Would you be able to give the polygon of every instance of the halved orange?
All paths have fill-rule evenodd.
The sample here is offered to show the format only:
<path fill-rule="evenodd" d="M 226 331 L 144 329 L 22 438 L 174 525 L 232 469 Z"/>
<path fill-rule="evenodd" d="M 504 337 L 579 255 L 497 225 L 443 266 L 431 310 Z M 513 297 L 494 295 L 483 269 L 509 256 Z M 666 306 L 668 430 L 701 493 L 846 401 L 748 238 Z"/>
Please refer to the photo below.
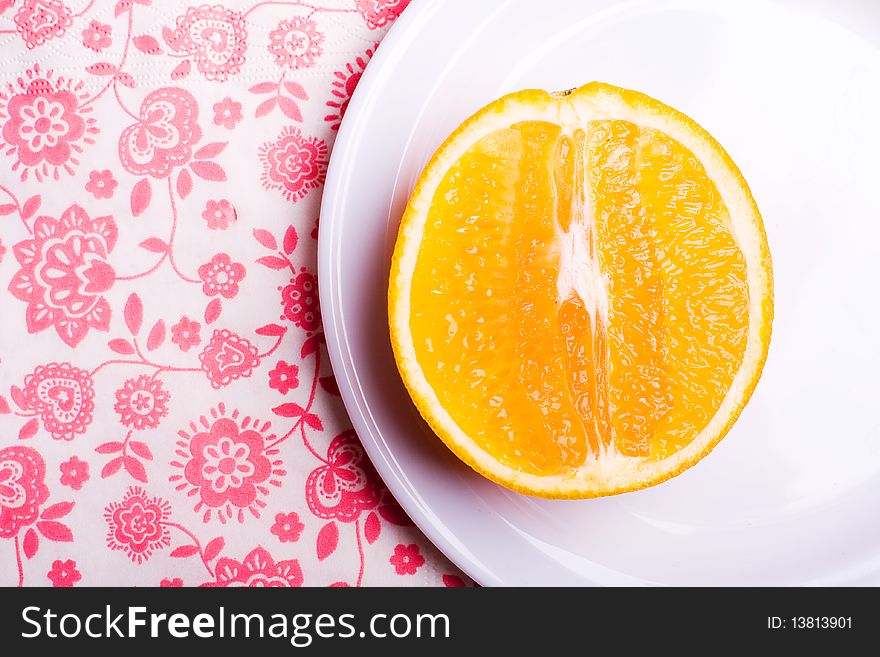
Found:
<path fill-rule="evenodd" d="M 389 277 L 389 320 L 395 359 L 407 389 L 423 417 L 453 452 L 483 475 L 522 493 L 555 498 L 593 497 L 648 487 L 678 474 L 708 453 L 730 429 L 754 390 L 767 355 L 773 311 L 771 259 L 760 214 L 744 178 L 722 147 L 689 117 L 647 96 L 601 83 L 591 83 L 570 92 L 520 91 L 496 100 L 464 122 L 440 147 L 421 174 L 403 217 Z"/>

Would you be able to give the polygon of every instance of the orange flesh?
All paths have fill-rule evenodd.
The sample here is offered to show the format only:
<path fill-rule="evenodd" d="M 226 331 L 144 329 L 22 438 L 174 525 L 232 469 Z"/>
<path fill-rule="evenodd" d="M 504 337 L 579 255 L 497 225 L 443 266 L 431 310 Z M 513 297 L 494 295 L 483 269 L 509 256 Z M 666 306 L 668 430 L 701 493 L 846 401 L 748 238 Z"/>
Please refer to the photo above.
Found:
<path fill-rule="evenodd" d="M 473 145 L 446 174 L 433 198 L 412 280 L 410 327 L 419 364 L 440 401 L 460 428 L 502 463 L 532 474 L 562 474 L 608 452 L 660 460 L 682 449 L 706 426 L 720 405 L 743 359 L 748 335 L 748 294 L 745 259 L 730 232 L 727 211 L 702 166 L 685 147 L 663 133 L 622 121 L 591 121 L 585 128 L 566 135 L 558 125 L 530 120 L 490 134 Z"/>

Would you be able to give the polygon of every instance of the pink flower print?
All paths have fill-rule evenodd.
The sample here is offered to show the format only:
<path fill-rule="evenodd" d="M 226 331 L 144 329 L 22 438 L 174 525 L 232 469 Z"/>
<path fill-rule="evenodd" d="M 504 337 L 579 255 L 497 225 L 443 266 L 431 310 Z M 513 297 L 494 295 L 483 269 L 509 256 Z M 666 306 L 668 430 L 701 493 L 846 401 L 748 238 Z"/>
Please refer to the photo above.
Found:
<path fill-rule="evenodd" d="M 259 547 L 250 552 L 242 562 L 225 557 L 218 560 L 215 570 L 215 581 L 202 584 L 205 587 L 302 587 L 303 579 L 301 568 L 297 560 L 285 560 L 276 562 L 265 548 Z"/>
<path fill-rule="evenodd" d="M 104 517 L 108 525 L 107 546 L 112 550 L 120 550 L 125 552 L 133 562 L 140 564 L 150 558 L 154 552 L 170 545 L 170 532 L 166 524 L 169 520 L 171 508 L 168 502 L 158 497 L 149 498 L 142 487 L 130 487 L 121 502 L 111 502 L 105 509 Z"/>
<path fill-rule="evenodd" d="M 238 122 L 243 119 L 241 103 L 233 101 L 230 97 L 225 97 L 223 100 L 213 105 L 214 115 L 213 122 L 215 125 L 222 126 L 230 130 L 234 129 Z"/>
<path fill-rule="evenodd" d="M 36 521 L 40 512 L 40 505 L 47 500 L 49 492 L 45 482 L 46 467 L 42 457 L 33 447 L 11 446 L 0 450 L 0 538 L 11 538 L 17 535 L 21 527 L 29 525 Z"/>
<path fill-rule="evenodd" d="M 380 493 L 375 472 L 366 458 L 353 430 L 348 430 L 335 437 L 330 443 L 325 464 L 312 471 L 306 481 L 306 499 L 309 507 L 313 514 L 322 519 L 335 519 L 345 522 L 351 522 L 357 519 L 362 511 L 375 508 L 380 500 Z"/>
<path fill-rule="evenodd" d="M 118 147 L 119 157 L 124 168 L 134 175 L 149 175 L 155 178 L 166 178 L 175 166 L 182 166 L 191 159 L 193 145 L 203 136 L 198 123 L 198 105 L 196 99 L 189 91 L 173 86 L 156 90 L 147 95 L 141 104 L 138 122 L 127 127 L 120 136 Z"/>
<path fill-rule="evenodd" d="M 77 568 L 77 563 L 73 560 L 62 561 L 60 560 L 55 560 L 52 565 L 51 569 L 47 575 L 52 582 L 53 587 L 71 587 L 82 578 L 80 571 Z"/>
<path fill-rule="evenodd" d="M 49 40 L 63 35 L 68 27 L 72 25 L 73 21 L 70 9 L 58 0 L 24 0 L 23 4 L 15 15 L 14 20 L 17 29 L 29 49 L 35 48 Z"/>
<path fill-rule="evenodd" d="M 171 587 L 183 587 L 184 585 L 182 578 L 163 578 L 158 586 L 162 588 Z"/>
<path fill-rule="evenodd" d="M 134 379 L 128 379 L 115 394 L 116 402 L 113 409 L 119 414 L 122 425 L 138 430 L 151 429 L 159 425 L 160 420 L 168 414 L 168 402 L 171 396 L 163 387 L 161 380 L 152 378 L 148 375 L 141 375 Z"/>
<path fill-rule="evenodd" d="M 179 16 L 176 20 L 176 27 L 172 30 L 168 40 L 169 46 L 179 53 L 188 53 L 194 60 L 198 69 L 207 79 L 221 82 L 238 73 L 245 60 L 246 42 L 247 34 L 245 21 L 240 13 L 217 5 L 203 5 L 196 7 L 189 7 L 184 15 Z"/>
<path fill-rule="evenodd" d="M 199 356 L 202 369 L 206 374 L 213 387 L 218 389 L 229 384 L 236 379 L 250 377 L 260 362 L 257 347 L 244 338 L 226 329 L 215 330 L 208 344 Z"/>
<path fill-rule="evenodd" d="M 305 137 L 298 128 L 286 126 L 275 140 L 263 144 L 259 151 L 263 166 L 261 180 L 264 188 L 280 190 L 283 196 L 289 201 L 294 202 L 304 197 L 309 191 L 322 185 L 325 179 L 328 159 L 328 148 L 325 142 L 315 137 Z"/>
<path fill-rule="evenodd" d="M 38 65 L 16 79 L 16 86 L 8 82 L 6 92 L 0 92 L 0 135 L 4 143 L 3 154 L 17 158 L 11 167 L 14 172 L 21 169 L 20 178 L 25 181 L 32 172 L 40 183 L 48 177 L 58 180 L 62 169 L 70 175 L 79 163 L 78 155 L 83 152 L 83 144 L 94 144 L 93 135 L 98 132 L 95 119 L 89 116 L 91 108 L 80 108 L 81 103 L 87 98 L 83 84 L 64 77 L 57 77 L 50 71 L 43 73 Z"/>
<path fill-rule="evenodd" d="M 283 395 L 288 393 L 292 389 L 296 388 L 299 384 L 298 377 L 299 369 L 297 365 L 293 364 L 289 364 L 282 360 L 279 360 L 274 369 L 269 372 L 269 387 L 278 391 Z"/>
<path fill-rule="evenodd" d="M 213 230 L 217 229 L 224 230 L 229 227 L 231 223 L 237 221 L 237 214 L 235 210 L 228 200 L 223 199 L 218 201 L 211 200 L 207 201 L 202 217 L 206 222 L 208 228 Z"/>
<path fill-rule="evenodd" d="M 234 518 L 243 523 L 245 509 L 255 518 L 260 518 L 260 511 L 265 505 L 263 499 L 269 492 L 268 485 L 280 486 L 279 477 L 287 473 L 280 469 L 281 460 L 271 458 L 278 454 L 278 449 L 266 447 L 269 440 L 276 436 L 268 433 L 270 424 L 247 416 L 241 417 L 237 410 L 227 417 L 223 404 L 213 410 L 210 419 L 201 417 L 199 424 L 191 423 L 190 432 L 182 431 L 177 434 L 183 439 L 177 442 L 180 460 L 171 463 L 182 470 L 182 474 L 170 476 L 170 481 L 177 482 L 176 490 L 188 490 L 188 495 L 196 498 L 195 512 L 205 511 L 203 518 L 207 523 L 215 510 L 222 523 Z"/>
<path fill-rule="evenodd" d="M 275 521 L 270 530 L 272 534 L 277 536 L 282 543 L 287 542 L 294 542 L 298 540 L 304 528 L 304 524 L 300 522 L 298 514 L 295 511 L 290 513 L 278 513 L 275 517 Z"/>
<path fill-rule="evenodd" d="M 109 262 L 109 255 L 117 242 L 117 227 L 112 217 L 106 216 L 91 218 L 79 205 L 72 205 L 57 219 L 42 215 L 35 220 L 33 237 L 14 245 L 14 254 L 22 268 L 13 276 L 8 288 L 12 295 L 28 304 L 25 316 L 29 333 L 38 333 L 52 326 L 63 341 L 71 347 L 75 347 L 84 339 L 90 328 L 102 331 L 109 330 L 111 307 L 103 295 L 111 288 L 115 280 L 115 273 Z"/>
<path fill-rule="evenodd" d="M 85 461 L 81 460 L 73 455 L 71 458 L 60 464 L 61 477 L 60 480 L 61 485 L 69 487 L 76 491 L 80 490 L 85 482 L 89 480 L 89 464 Z"/>
<path fill-rule="evenodd" d="M 318 328 L 321 322 L 316 277 L 307 271 L 302 271 L 301 273 L 290 279 L 290 283 L 282 289 L 281 302 L 285 318 L 307 331 L 312 331 Z"/>
<path fill-rule="evenodd" d="M 99 52 L 111 45 L 111 26 L 107 24 L 103 24 L 93 19 L 89 25 L 82 33 L 83 41 L 82 39 L 83 46 L 97 52 Z"/>
<path fill-rule="evenodd" d="M 172 337 L 171 339 L 172 343 L 177 344 L 181 351 L 185 352 L 194 346 L 198 345 L 200 341 L 200 323 L 190 320 L 187 316 L 182 316 L 177 324 L 173 325 L 171 329 Z"/>
<path fill-rule="evenodd" d="M 234 298 L 238 293 L 240 281 L 246 277 L 246 271 L 243 265 L 237 262 L 232 262 L 229 255 L 225 253 L 218 253 L 213 256 L 211 261 L 200 266 L 197 273 L 203 282 L 202 290 L 205 295 L 210 297 L 220 295 L 228 299 Z"/>
<path fill-rule="evenodd" d="M 363 56 L 358 56 L 353 63 L 347 63 L 345 69 L 334 71 L 333 89 L 331 91 L 332 98 L 325 103 L 331 108 L 332 112 L 324 117 L 325 121 L 331 122 L 331 130 L 338 130 L 353 93 L 374 51 L 373 49 L 367 49 Z"/>
<path fill-rule="evenodd" d="M 113 178 L 112 172 L 108 169 L 101 170 L 103 171 L 92 170 L 88 181 L 85 186 L 85 190 L 90 193 L 97 199 L 108 199 L 112 197 L 115 189 L 118 185 L 117 181 Z"/>
<path fill-rule="evenodd" d="M 321 55 L 323 51 L 322 46 L 325 36 L 318 30 L 316 22 L 310 18 L 295 17 L 290 20 L 281 21 L 270 33 L 269 51 L 273 55 L 278 66 L 293 69 L 299 69 L 313 66 L 317 57 Z"/>
<path fill-rule="evenodd" d="M 51 363 L 37 367 L 33 373 L 25 377 L 24 393 L 28 406 L 39 414 L 45 428 L 55 440 L 71 441 L 77 434 L 83 434 L 92 421 L 95 407 L 93 382 L 89 373 L 68 363 Z"/>
<path fill-rule="evenodd" d="M 425 559 L 421 554 L 417 544 L 407 544 L 409 545 L 398 544 L 395 548 L 394 553 L 389 560 L 398 575 L 412 575 L 416 573 L 419 568 L 425 564 Z"/>
<path fill-rule="evenodd" d="M 410 0 L 357 0 L 357 9 L 371 30 L 378 29 L 387 25 L 397 19 L 403 11 L 409 5 Z"/>

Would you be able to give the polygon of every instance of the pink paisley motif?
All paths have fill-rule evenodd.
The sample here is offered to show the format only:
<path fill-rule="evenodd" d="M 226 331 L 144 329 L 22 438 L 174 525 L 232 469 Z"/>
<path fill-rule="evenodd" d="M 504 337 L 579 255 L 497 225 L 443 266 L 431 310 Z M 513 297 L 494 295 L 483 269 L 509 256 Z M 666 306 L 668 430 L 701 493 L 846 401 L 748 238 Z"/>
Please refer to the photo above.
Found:
<path fill-rule="evenodd" d="M 118 233 L 116 224 L 111 216 L 91 218 L 79 205 L 72 205 L 57 219 L 43 215 L 36 219 L 32 238 L 17 243 L 12 249 L 21 268 L 13 277 L 8 287 L 13 296 L 27 303 L 26 318 L 29 333 L 37 333 L 53 326 L 61 339 L 69 346 L 75 347 L 84 339 L 90 328 L 107 332 L 110 323 L 111 309 L 104 295 L 112 286 L 115 280 L 115 271 L 109 263 L 109 255 L 116 243 Z"/>
<path fill-rule="evenodd" d="M 297 560 L 284 560 L 276 562 L 266 549 L 258 547 L 248 554 L 241 563 L 237 560 L 225 557 L 218 560 L 215 571 L 215 581 L 201 584 L 205 587 L 300 587 L 303 583 L 303 577 L 300 565 Z"/>
<path fill-rule="evenodd" d="M 54 75 L 52 71 L 43 72 L 37 65 L 18 78 L 15 86 L 8 82 L 6 93 L 0 92 L 0 119 L 3 154 L 16 158 L 12 171 L 21 170 L 20 177 L 25 181 L 32 171 L 39 182 L 48 178 L 59 179 L 61 170 L 72 175 L 85 145 L 94 143 L 93 135 L 98 133 L 95 119 L 89 116 L 91 109 L 80 107 L 86 97 L 82 83 Z"/>
<path fill-rule="evenodd" d="M 155 178 L 166 178 L 174 167 L 186 164 L 192 156 L 192 147 L 203 136 L 198 121 L 198 104 L 191 92 L 175 87 L 166 87 L 153 91 L 144 98 L 139 113 L 140 121 L 127 127 L 120 136 L 118 148 L 120 160 L 125 169 L 135 175 L 149 175 Z"/>
<path fill-rule="evenodd" d="M 307 331 L 313 331 L 319 327 L 321 320 L 317 287 L 317 279 L 313 274 L 307 271 L 303 271 L 296 276 L 290 279 L 290 283 L 281 290 L 281 302 L 285 318 Z"/>
<path fill-rule="evenodd" d="M 312 471 L 307 480 L 305 489 L 308 506 L 315 516 L 325 519 L 334 519 L 345 522 L 351 522 L 357 519 L 363 511 L 375 508 L 380 502 L 380 491 L 375 472 L 366 457 L 354 431 L 348 430 L 335 437 L 330 443 L 325 464 Z"/>
<path fill-rule="evenodd" d="M 221 82 L 238 73 L 245 60 L 245 53 L 247 46 L 247 33 L 245 21 L 240 13 L 217 4 L 213 6 L 203 5 L 196 7 L 189 7 L 185 13 L 176 19 L 176 26 L 171 32 L 167 44 L 177 52 L 189 54 L 194 60 L 198 69 L 207 79 Z"/>
<path fill-rule="evenodd" d="M 154 552 L 170 545 L 170 532 L 165 523 L 169 522 L 171 509 L 168 502 L 158 497 L 149 498 L 142 487 L 135 486 L 128 489 L 122 501 L 110 503 L 105 509 L 104 517 L 108 525 L 107 546 L 112 550 L 124 551 L 133 562 L 140 564 L 150 558 Z"/>
<path fill-rule="evenodd" d="M 170 480 L 177 483 L 177 490 L 188 490 L 190 496 L 197 496 L 196 511 L 206 510 L 205 521 L 209 521 L 212 509 L 223 522 L 234 517 L 241 523 L 244 519 L 244 511 L 248 510 L 254 517 L 260 517 L 260 511 L 265 505 L 263 499 L 269 492 L 268 485 L 280 486 L 278 478 L 286 473 L 278 468 L 282 461 L 269 458 L 278 454 L 278 449 L 266 447 L 269 438 L 274 438 L 274 434 L 267 434 L 270 424 L 257 421 L 249 416 L 241 417 L 236 410 L 228 417 L 222 405 L 213 411 L 211 421 L 202 416 L 198 425 L 194 423 L 190 426 L 192 433 L 181 431 L 178 443 L 184 463 L 176 462 L 171 464 L 182 469 L 182 475 L 172 475 Z"/>
<path fill-rule="evenodd" d="M 251 376 L 255 367 L 259 366 L 260 360 L 257 347 L 245 339 L 226 329 L 214 331 L 209 342 L 199 356 L 202 368 L 214 388 L 219 388 L 228 385 L 233 381 L 240 378 L 247 378 Z"/>
<path fill-rule="evenodd" d="M 283 196 L 289 201 L 296 201 L 304 197 L 309 191 L 322 185 L 325 179 L 329 152 L 325 142 L 315 137 L 305 137 L 298 128 L 286 126 L 275 140 L 263 144 L 259 151 L 263 166 L 261 180 L 264 188 L 280 190 Z"/>
<path fill-rule="evenodd" d="M 408 5 L 411 0 L 357 0 L 357 9 L 371 30 L 378 29 L 387 25 L 397 19 Z"/>
<path fill-rule="evenodd" d="M 35 522 L 40 514 L 40 507 L 48 498 L 49 492 L 45 482 L 46 467 L 43 458 L 37 451 L 29 447 L 13 446 L 0 449 L 0 538 L 11 538 L 17 535 L 20 529 Z"/>
<path fill-rule="evenodd" d="M 19 9 L 14 18 L 17 30 L 24 40 L 27 47 L 31 49 L 43 44 L 49 40 L 63 35 L 73 22 L 71 11 L 61 0 L 24 0 L 23 4 Z"/>
<path fill-rule="evenodd" d="M 77 434 L 83 434 L 92 421 L 95 407 L 93 382 L 89 373 L 68 363 L 51 363 L 37 367 L 34 372 L 25 378 L 24 395 L 29 407 L 39 413 L 45 428 L 55 440 L 71 441 Z"/>

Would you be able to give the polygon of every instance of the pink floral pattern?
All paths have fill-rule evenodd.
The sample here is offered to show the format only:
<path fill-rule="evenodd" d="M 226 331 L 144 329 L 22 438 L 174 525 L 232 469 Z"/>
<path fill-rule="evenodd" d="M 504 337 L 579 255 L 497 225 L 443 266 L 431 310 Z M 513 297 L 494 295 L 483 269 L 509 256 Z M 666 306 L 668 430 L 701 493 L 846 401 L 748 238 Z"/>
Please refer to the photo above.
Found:
<path fill-rule="evenodd" d="M 245 23 L 240 13 L 225 8 L 219 5 L 209 6 L 189 7 L 185 14 L 177 18 L 176 26 L 167 39 L 168 45 L 175 51 L 188 54 L 195 60 L 197 68 L 207 79 L 221 82 L 238 73 L 245 60 L 247 32 Z"/>
<path fill-rule="evenodd" d="M 196 99 L 189 91 L 174 86 L 156 90 L 148 94 L 141 104 L 139 121 L 126 128 L 120 136 L 118 149 L 121 165 L 133 175 L 148 175 L 158 179 L 169 176 L 173 168 L 187 163 L 191 159 L 193 145 L 201 138 L 202 133 L 198 121 L 198 105 Z"/>
<path fill-rule="evenodd" d="M 276 140 L 264 144 L 260 150 L 263 166 L 262 182 L 265 189 L 278 189 L 288 201 L 296 201 L 306 196 L 310 190 L 318 187 L 324 183 L 329 152 L 325 142 L 315 137 L 305 137 L 299 129 L 291 126 L 286 126 Z"/>
<path fill-rule="evenodd" d="M 277 561 L 263 547 L 258 547 L 250 552 L 241 562 L 230 558 L 223 558 L 218 562 L 216 570 L 216 580 L 202 585 L 209 587 L 298 587 L 303 585 L 303 574 L 297 559 Z"/>
<path fill-rule="evenodd" d="M 42 456 L 35 450 L 29 447 L 15 446 L 0 449 L 0 538 L 10 538 L 16 536 L 22 527 L 30 525 L 36 521 L 39 515 L 41 505 L 47 500 L 49 492 L 45 482 L 46 467 Z"/>
<path fill-rule="evenodd" d="M 155 551 L 161 550 L 170 545 L 170 531 L 167 524 L 170 518 L 170 506 L 167 501 L 157 497 L 149 497 L 141 487 L 130 487 L 121 501 L 110 503 L 105 509 L 104 516 L 108 526 L 106 542 L 109 549 L 124 551 L 132 561 L 139 564 L 150 558 Z"/>
<path fill-rule="evenodd" d="M 0 292 L 6 294 L 0 344 L 0 550 L 0 585 L 262 586 L 465 585 L 467 580 L 436 553 L 385 489 L 348 424 L 326 352 L 315 271 L 319 206 L 333 139 L 352 94 L 383 33 L 407 3 L 400 0 L 304 0 L 159 3 L 155 0 L 0 0 L 0 25 L 7 65 L 0 72 Z"/>
<path fill-rule="evenodd" d="M 118 233 L 115 221 L 109 216 L 91 217 L 80 206 L 72 205 L 57 219 L 47 216 L 38 217 L 34 226 L 33 236 L 14 245 L 14 254 L 21 268 L 11 281 L 8 288 L 12 295 L 28 304 L 25 316 L 29 333 L 38 333 L 52 326 L 67 346 L 75 347 L 84 339 L 90 328 L 103 331 L 108 331 L 112 311 L 104 295 L 112 286 L 115 280 L 115 272 L 109 261 L 111 252 L 116 244 Z"/>
<path fill-rule="evenodd" d="M 50 363 L 45 365 L 38 366 L 34 372 L 25 378 L 24 395 L 26 408 L 40 415 L 45 428 L 55 440 L 72 441 L 76 435 L 84 433 L 92 421 L 95 407 L 94 399 L 95 395 L 92 378 L 89 373 L 68 363 Z"/>
<path fill-rule="evenodd" d="M 94 143 L 94 137 L 98 132 L 91 108 L 82 106 L 86 98 L 82 83 L 56 75 L 51 71 L 44 72 L 39 66 L 35 66 L 14 82 L 7 83 L 5 92 L 0 92 L 0 137 L 5 155 L 14 158 L 11 171 L 19 171 L 22 180 L 27 180 L 31 173 L 40 181 L 49 178 L 57 180 L 62 171 L 72 175 L 86 146 Z"/>

